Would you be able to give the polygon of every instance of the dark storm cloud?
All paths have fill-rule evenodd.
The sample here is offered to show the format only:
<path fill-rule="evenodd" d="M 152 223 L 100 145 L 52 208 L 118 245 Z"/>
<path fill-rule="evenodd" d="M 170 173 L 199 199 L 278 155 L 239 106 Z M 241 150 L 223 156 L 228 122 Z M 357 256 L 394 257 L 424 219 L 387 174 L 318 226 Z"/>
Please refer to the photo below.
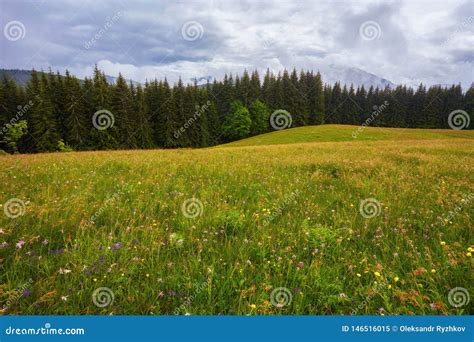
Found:
<path fill-rule="evenodd" d="M 114 75 L 121 71 L 126 77 L 141 81 L 154 77 L 167 77 L 172 80 L 206 76 L 221 77 L 224 72 L 240 72 L 245 68 L 271 69 L 276 71 L 291 67 L 328 70 L 333 73 L 344 67 L 356 67 L 378 75 L 397 83 L 461 83 L 468 85 L 472 80 L 474 12 L 469 0 L 441 1 L 350 1 L 153 1 L 49 1 L 7 0 L 1 2 L 0 20 L 3 28 L 13 20 L 23 24 L 26 32 L 24 38 L 13 41 L 1 36 L 1 68 L 57 68 L 63 72 L 66 67 L 81 77 L 89 74 L 96 63 L 107 73 Z M 186 23 L 198 23 L 191 28 L 197 29 L 197 39 L 185 39 L 182 30 Z M 361 35 L 361 27 L 369 26 L 368 34 L 375 34 L 375 38 Z"/>

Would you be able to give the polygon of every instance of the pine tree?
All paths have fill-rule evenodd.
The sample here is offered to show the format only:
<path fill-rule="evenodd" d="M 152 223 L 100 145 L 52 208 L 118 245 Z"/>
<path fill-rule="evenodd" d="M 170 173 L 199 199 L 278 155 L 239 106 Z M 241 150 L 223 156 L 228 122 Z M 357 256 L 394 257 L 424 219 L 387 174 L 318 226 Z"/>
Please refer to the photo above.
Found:
<path fill-rule="evenodd" d="M 87 135 L 89 130 L 83 94 L 79 80 L 75 77 L 70 75 L 68 71 L 66 71 L 64 86 L 63 100 L 64 106 L 63 113 L 64 111 L 65 138 L 66 144 L 77 150 L 78 149 L 84 149 L 87 144 Z"/>

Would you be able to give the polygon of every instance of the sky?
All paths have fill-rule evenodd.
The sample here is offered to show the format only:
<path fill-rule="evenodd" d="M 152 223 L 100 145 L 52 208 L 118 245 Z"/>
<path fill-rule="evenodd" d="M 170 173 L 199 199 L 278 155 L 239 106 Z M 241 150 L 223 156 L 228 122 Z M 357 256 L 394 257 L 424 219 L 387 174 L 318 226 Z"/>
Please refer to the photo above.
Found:
<path fill-rule="evenodd" d="M 163 1 L 15 0 L 0 0 L 0 22 L 3 33 L 0 37 L 0 68 L 13 69 L 51 69 L 63 72 L 67 69 L 81 78 L 91 75 L 95 64 L 108 75 L 117 76 L 120 71 L 127 79 L 143 82 L 147 79 L 162 79 L 166 77 L 173 83 L 180 77 L 187 83 L 196 77 L 201 83 L 206 77 L 221 79 L 225 73 L 241 74 L 244 69 L 264 71 L 268 68 L 275 72 L 287 69 L 322 70 L 324 80 L 325 74 L 346 68 L 357 68 L 387 79 L 396 84 L 461 84 L 466 88 L 473 82 L 474 8 L 472 0 L 392 1 L 256 1 L 244 0 L 220 1 Z"/>

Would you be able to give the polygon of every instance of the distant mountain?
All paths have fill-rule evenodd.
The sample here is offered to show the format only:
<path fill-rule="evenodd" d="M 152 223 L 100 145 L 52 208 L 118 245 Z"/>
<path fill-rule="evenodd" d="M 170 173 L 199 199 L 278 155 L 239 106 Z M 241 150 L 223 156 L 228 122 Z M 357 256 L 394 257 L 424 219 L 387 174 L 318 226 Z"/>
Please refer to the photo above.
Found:
<path fill-rule="evenodd" d="M 22 86 L 26 86 L 27 82 L 30 80 L 31 76 L 31 71 L 27 70 L 9 69 L 0 69 L 0 79 L 4 77 L 5 75 L 9 78 L 11 78 L 18 84 Z M 106 75 L 107 82 L 111 84 L 115 84 L 117 80 L 117 77 Z M 128 84 L 130 82 L 134 85 L 140 85 L 140 83 L 132 80 L 126 80 Z M 42 71 L 38 71 L 39 74 Z"/>
<path fill-rule="evenodd" d="M 365 88 L 369 88 L 371 86 L 375 87 L 384 88 L 387 86 L 393 87 L 396 85 L 390 81 L 386 79 L 371 73 L 365 71 L 359 68 L 353 67 L 349 67 L 338 65 L 331 64 L 326 66 L 319 68 L 324 82 L 330 84 L 334 84 L 335 82 L 339 82 L 343 85 L 344 84 L 348 85 L 353 84 L 355 87 L 364 85 Z"/>
<path fill-rule="evenodd" d="M 364 85 L 367 89 L 371 86 L 375 87 L 384 88 L 387 86 L 394 87 L 395 84 L 386 79 L 365 71 L 359 68 L 331 64 L 329 65 L 324 65 L 319 67 L 324 83 L 333 84 L 336 82 L 343 84 L 358 86 Z M 0 78 L 6 75 L 12 78 L 20 85 L 25 86 L 28 81 L 31 77 L 31 71 L 25 70 L 16 70 L 0 69 Z M 189 79 L 194 83 L 195 81 L 200 86 L 205 86 L 212 78 L 212 76 L 203 76 Z M 111 84 L 116 84 L 117 77 L 106 75 L 106 76 L 107 81 Z M 135 86 L 141 83 L 131 80 L 127 80 L 127 84 L 131 82 Z"/>

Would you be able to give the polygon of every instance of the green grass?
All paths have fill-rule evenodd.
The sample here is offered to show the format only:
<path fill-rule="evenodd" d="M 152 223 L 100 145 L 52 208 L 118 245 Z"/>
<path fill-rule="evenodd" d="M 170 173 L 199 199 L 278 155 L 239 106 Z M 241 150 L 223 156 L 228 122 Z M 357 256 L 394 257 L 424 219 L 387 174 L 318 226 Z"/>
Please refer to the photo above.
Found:
<path fill-rule="evenodd" d="M 361 141 L 388 140 L 425 139 L 436 139 L 457 138 L 474 139 L 474 131 L 468 131 L 441 129 L 417 129 L 367 127 L 344 125 L 323 125 L 321 126 L 308 126 L 282 130 L 260 135 L 230 143 L 222 146 L 246 146 L 301 143 L 314 142 L 320 142 Z"/>
<path fill-rule="evenodd" d="M 14 219 L 0 214 L 1 248 L 0 302 L 6 314 L 176 314 L 272 314 L 468 314 L 473 312 L 472 303 L 456 308 L 449 304 L 448 294 L 452 288 L 463 287 L 473 296 L 472 258 L 468 254 L 468 248 L 473 248 L 474 148 L 472 132 L 366 129 L 354 140 L 350 134 L 356 127 L 321 126 L 294 129 L 261 136 L 260 143 L 294 142 L 287 145 L 250 146 L 257 138 L 209 149 L 93 152 L 0 156 L 0 203 L 16 197 L 25 203 L 25 214 Z M 114 302 L 99 308 L 92 300 L 94 290 L 102 287 L 112 289 Z M 271 304 L 271 291 L 281 287 L 288 288 L 293 300 L 282 307 Z M 202 202 L 202 213 L 194 218 L 184 215 L 181 206 L 190 197 Z M 368 219 L 359 212 L 361 201 L 374 197 L 378 215 Z M 29 296 L 21 296 L 23 286 L 29 290 Z M 21 240 L 26 242 L 20 249 L 14 246 Z"/>

